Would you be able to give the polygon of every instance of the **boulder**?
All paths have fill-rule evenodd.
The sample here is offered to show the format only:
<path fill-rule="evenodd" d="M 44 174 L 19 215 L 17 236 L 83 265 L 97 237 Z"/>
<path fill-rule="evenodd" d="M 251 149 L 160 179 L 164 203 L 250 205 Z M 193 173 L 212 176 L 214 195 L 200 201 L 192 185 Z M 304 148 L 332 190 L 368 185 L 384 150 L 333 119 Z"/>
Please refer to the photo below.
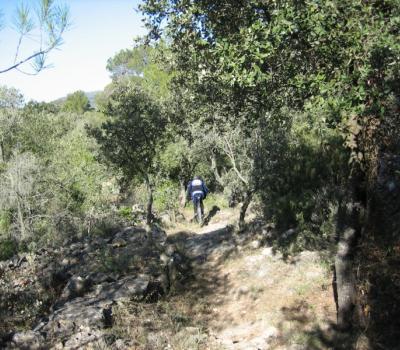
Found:
<path fill-rule="evenodd" d="M 64 349 L 77 349 L 86 348 L 91 345 L 95 345 L 99 340 L 103 338 L 103 332 L 99 330 L 94 330 L 89 327 L 82 327 L 79 331 L 75 333 L 65 342 Z M 96 348 L 96 346 L 93 347 Z"/>
<path fill-rule="evenodd" d="M 19 332 L 14 334 L 11 341 L 11 348 L 13 348 L 23 350 L 30 350 L 43 349 L 42 345 L 44 344 L 44 339 L 40 333 L 32 331 L 28 331 L 24 332 Z"/>
<path fill-rule="evenodd" d="M 80 276 L 73 276 L 68 282 L 64 289 L 58 302 L 58 305 L 61 301 L 61 303 L 66 302 L 75 298 L 83 296 L 90 288 L 92 284 L 92 281 L 88 278 L 86 279 Z"/>

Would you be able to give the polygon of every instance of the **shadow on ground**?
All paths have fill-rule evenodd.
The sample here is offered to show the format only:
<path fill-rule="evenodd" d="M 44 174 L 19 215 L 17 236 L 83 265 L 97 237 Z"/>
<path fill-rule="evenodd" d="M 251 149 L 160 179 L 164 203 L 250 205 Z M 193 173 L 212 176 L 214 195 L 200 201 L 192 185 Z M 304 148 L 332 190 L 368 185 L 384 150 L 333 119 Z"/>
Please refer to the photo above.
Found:
<path fill-rule="evenodd" d="M 211 210 L 210 210 L 208 214 L 204 219 L 203 225 L 206 226 L 210 223 L 211 219 L 221 210 L 219 207 L 214 205 Z"/>

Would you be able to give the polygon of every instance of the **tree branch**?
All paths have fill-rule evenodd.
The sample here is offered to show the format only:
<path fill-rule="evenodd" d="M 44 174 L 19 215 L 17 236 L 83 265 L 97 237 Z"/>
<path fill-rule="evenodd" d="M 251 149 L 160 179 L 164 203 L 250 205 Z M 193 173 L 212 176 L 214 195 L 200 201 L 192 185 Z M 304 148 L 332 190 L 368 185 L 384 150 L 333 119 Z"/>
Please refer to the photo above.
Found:
<path fill-rule="evenodd" d="M 224 140 L 226 145 L 228 149 L 225 149 L 225 152 L 229 158 L 231 162 L 233 170 L 235 171 L 239 178 L 244 184 L 248 185 L 248 182 L 240 172 L 237 167 L 236 164 L 236 162 L 232 148 L 226 136 L 224 136 Z"/>
<path fill-rule="evenodd" d="M 54 47 L 51 47 L 45 50 L 42 50 L 31 55 L 17 63 L 3 70 L 0 70 L 0 74 L 7 72 L 13 69 L 15 69 L 21 65 L 27 62 L 40 55 L 42 55 L 47 53 Z"/>

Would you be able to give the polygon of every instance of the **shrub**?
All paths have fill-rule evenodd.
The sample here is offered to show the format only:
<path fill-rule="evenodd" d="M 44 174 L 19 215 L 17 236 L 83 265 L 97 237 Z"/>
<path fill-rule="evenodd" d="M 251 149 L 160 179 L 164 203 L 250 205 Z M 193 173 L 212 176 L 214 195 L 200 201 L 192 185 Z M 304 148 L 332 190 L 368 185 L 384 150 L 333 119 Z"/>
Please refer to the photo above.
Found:
<path fill-rule="evenodd" d="M 17 247 L 17 243 L 13 240 L 7 239 L 8 240 L 4 240 L 0 241 L 0 261 L 6 260 L 11 258 L 17 251 L 18 245 Z"/>

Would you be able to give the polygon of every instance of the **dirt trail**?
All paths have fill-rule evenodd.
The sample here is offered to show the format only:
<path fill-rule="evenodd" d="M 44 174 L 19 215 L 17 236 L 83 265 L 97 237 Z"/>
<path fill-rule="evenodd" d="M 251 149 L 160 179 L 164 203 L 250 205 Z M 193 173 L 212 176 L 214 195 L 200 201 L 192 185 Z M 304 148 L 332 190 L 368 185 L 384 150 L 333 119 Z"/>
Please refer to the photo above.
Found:
<path fill-rule="evenodd" d="M 237 235 L 230 229 L 235 213 L 231 211 L 223 211 L 212 217 L 207 226 L 199 228 L 194 225 L 177 228 L 170 237 L 185 231 L 190 233 L 184 240 L 186 254 L 194 261 L 193 268 L 194 280 L 184 287 L 186 292 L 191 295 L 194 300 L 192 307 L 192 316 L 197 324 L 201 324 L 207 336 L 204 349 L 232 349 L 236 350 L 269 349 L 332 349 L 333 333 L 330 326 L 335 320 L 335 308 L 331 284 L 332 279 L 326 265 L 321 260 L 318 253 L 305 251 L 286 262 L 279 253 L 274 253 L 272 247 L 260 246 L 254 235 L 247 233 Z"/>

